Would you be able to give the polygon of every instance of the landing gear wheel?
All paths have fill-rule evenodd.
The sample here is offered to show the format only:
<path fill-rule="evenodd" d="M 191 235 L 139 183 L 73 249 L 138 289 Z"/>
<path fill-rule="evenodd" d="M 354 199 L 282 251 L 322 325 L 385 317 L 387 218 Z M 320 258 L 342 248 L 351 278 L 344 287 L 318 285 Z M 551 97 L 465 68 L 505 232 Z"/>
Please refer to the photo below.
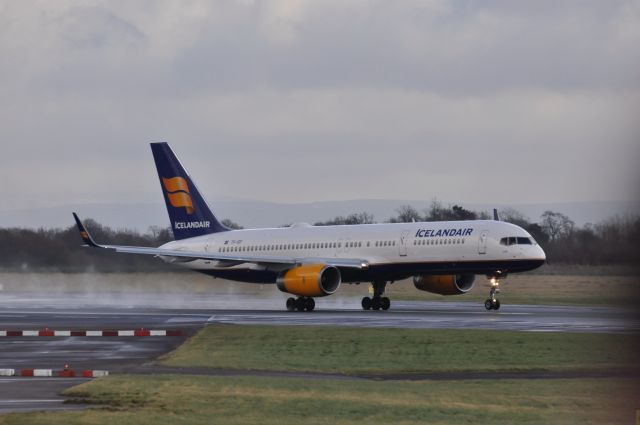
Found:
<path fill-rule="evenodd" d="M 363 297 L 361 303 L 363 310 L 370 310 L 372 306 L 372 302 L 371 298 L 367 297 Z"/>
<path fill-rule="evenodd" d="M 390 307 L 390 299 L 387 297 L 382 297 L 380 301 L 381 306 L 382 310 L 388 310 Z"/>
<path fill-rule="evenodd" d="M 372 300 L 371 307 L 373 310 L 379 310 L 381 307 L 381 302 L 380 298 L 376 297 L 375 296 Z"/>
<path fill-rule="evenodd" d="M 296 301 L 295 299 L 291 297 L 286 300 L 286 305 L 287 311 L 295 311 L 296 307 Z"/>
<path fill-rule="evenodd" d="M 295 299 L 293 298 L 287 298 L 286 305 L 287 311 L 300 311 L 298 312 L 307 311 L 313 311 L 315 308 L 315 300 L 310 297 L 299 297 Z"/>
<path fill-rule="evenodd" d="M 364 297 L 362 300 L 362 306 L 364 310 L 388 310 L 390 306 L 390 300 L 386 297 L 381 297 L 384 293 L 387 282 L 385 281 L 372 281 L 373 293 L 373 297 Z"/>
<path fill-rule="evenodd" d="M 313 311 L 315 307 L 315 303 L 314 299 L 309 297 L 305 299 L 304 306 L 306 311 Z"/>
<path fill-rule="evenodd" d="M 489 298 L 485 302 L 485 306 L 486 310 L 499 310 L 500 306 L 500 301 L 496 298 L 496 294 L 500 292 L 499 285 L 500 283 L 499 278 L 502 277 L 502 278 L 507 275 L 504 273 L 499 276 L 486 276 L 490 279 L 491 289 L 490 287 Z"/>
<path fill-rule="evenodd" d="M 489 310 L 499 310 L 500 308 L 500 301 L 496 299 L 492 300 L 493 299 L 487 299 L 484 304 L 486 309 Z"/>

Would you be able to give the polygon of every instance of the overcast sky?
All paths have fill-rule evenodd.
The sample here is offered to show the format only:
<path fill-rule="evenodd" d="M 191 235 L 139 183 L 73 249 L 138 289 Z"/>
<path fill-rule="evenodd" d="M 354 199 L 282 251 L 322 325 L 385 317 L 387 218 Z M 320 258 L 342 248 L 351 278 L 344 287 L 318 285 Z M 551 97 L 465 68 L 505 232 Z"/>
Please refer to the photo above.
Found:
<path fill-rule="evenodd" d="M 446 201 L 516 203 L 638 199 L 640 179 L 640 1 L 293 1 L 0 1 L 0 209 L 7 209 L 89 202 L 158 202 L 161 195 L 148 142 L 169 142 L 209 200 L 235 198 L 288 202 L 358 199 L 440 199 Z"/>

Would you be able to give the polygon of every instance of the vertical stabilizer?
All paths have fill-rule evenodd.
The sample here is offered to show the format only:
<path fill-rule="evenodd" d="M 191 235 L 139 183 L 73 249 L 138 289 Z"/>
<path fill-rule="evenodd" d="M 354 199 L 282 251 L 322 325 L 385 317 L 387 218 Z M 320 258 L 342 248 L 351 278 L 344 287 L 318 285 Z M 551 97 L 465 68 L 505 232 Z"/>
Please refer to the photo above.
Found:
<path fill-rule="evenodd" d="M 173 232 L 176 240 L 193 237 L 230 230 L 218 221 L 206 203 L 192 180 L 167 143 L 151 143 L 151 147 Z"/>

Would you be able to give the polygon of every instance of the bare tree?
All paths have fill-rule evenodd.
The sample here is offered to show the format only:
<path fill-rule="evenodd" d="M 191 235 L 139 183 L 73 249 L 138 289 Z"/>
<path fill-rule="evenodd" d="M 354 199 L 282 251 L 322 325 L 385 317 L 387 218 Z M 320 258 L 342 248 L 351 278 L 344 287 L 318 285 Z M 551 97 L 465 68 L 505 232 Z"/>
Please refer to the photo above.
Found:
<path fill-rule="evenodd" d="M 236 230 L 243 229 L 244 227 L 235 222 L 230 219 L 226 218 L 228 219 L 223 219 L 221 222 L 221 224 L 229 228 L 230 229 Z"/>
<path fill-rule="evenodd" d="M 521 227 L 526 228 L 531 224 L 529 218 L 519 211 L 513 208 L 504 208 L 499 211 L 499 216 L 501 220 L 510 223 L 517 225 Z"/>
<path fill-rule="evenodd" d="M 345 217 L 343 216 L 338 216 L 333 219 L 322 222 L 316 222 L 315 225 L 317 226 L 332 225 L 342 225 L 365 224 L 370 224 L 375 223 L 373 215 L 369 213 L 365 212 L 351 214 Z"/>
<path fill-rule="evenodd" d="M 396 223 L 408 223 L 412 222 L 423 221 L 423 217 L 420 214 L 415 208 L 410 205 L 402 205 L 395 211 L 399 214 L 397 216 L 390 219 L 389 222 Z"/>
<path fill-rule="evenodd" d="M 576 224 L 567 216 L 559 212 L 545 211 L 541 216 L 541 226 L 543 230 L 549 237 L 552 243 L 561 237 L 567 237 L 571 235 Z"/>

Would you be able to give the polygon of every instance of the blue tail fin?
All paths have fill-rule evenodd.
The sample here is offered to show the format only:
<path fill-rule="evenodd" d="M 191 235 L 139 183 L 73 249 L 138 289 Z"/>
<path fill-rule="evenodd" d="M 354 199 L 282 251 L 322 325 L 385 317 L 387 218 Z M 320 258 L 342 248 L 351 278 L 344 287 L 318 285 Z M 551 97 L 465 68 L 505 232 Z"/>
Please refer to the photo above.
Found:
<path fill-rule="evenodd" d="M 205 201 L 167 143 L 151 143 L 151 147 L 159 177 L 175 239 L 177 240 L 230 230 L 218 221 L 207 205 Z"/>

